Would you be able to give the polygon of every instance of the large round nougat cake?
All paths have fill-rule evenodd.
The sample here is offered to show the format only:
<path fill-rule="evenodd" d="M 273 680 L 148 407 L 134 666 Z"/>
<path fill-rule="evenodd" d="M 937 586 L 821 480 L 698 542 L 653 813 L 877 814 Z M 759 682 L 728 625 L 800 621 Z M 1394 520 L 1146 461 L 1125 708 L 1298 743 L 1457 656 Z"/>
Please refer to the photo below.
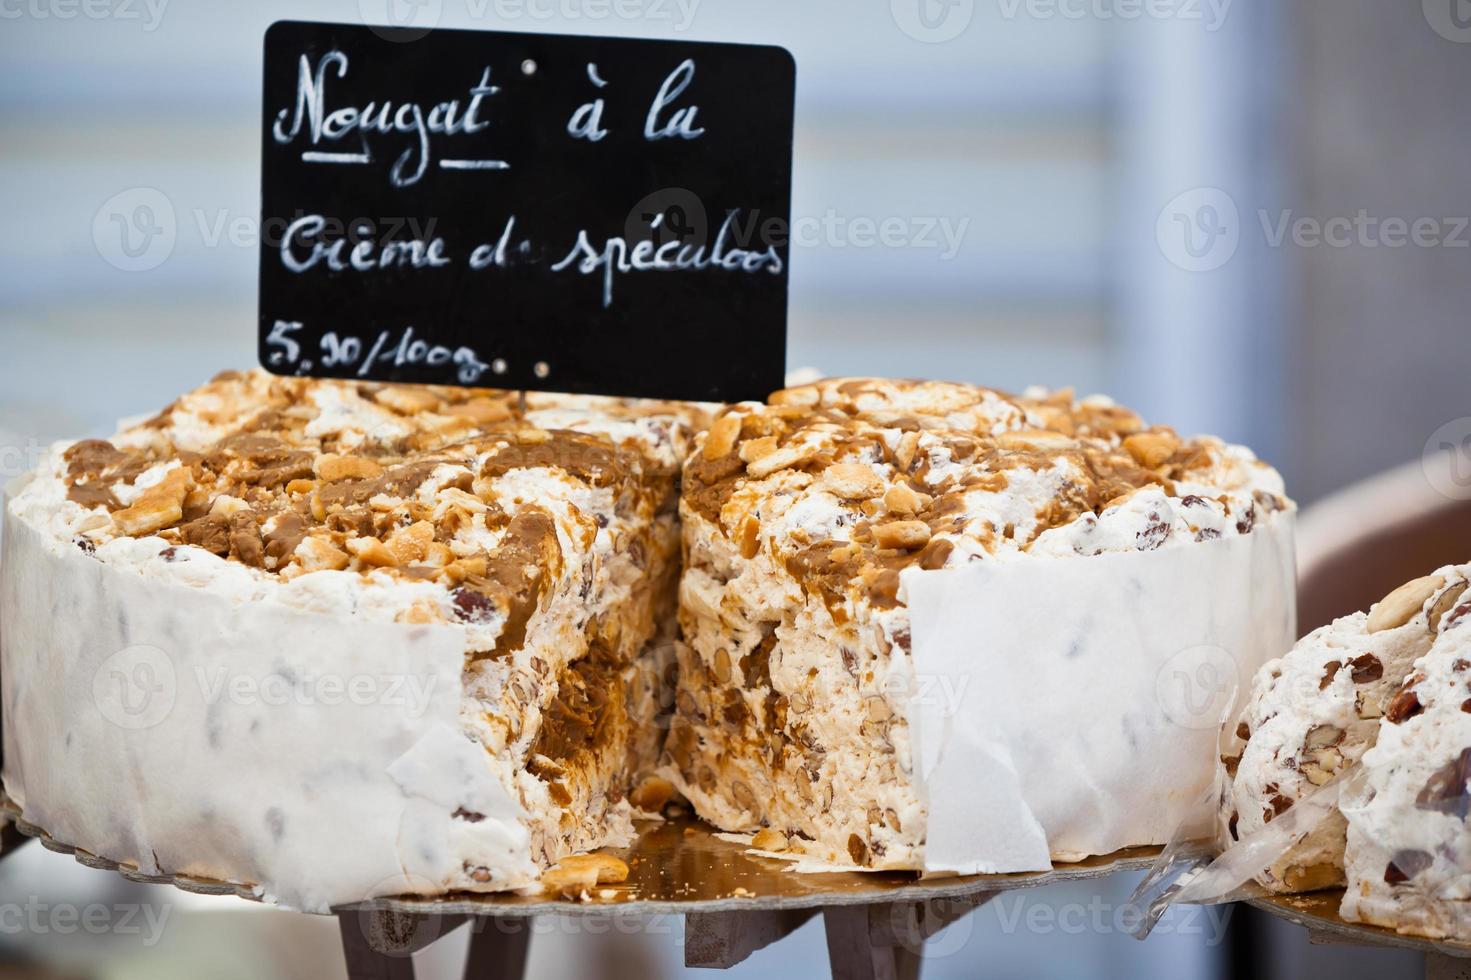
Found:
<path fill-rule="evenodd" d="M 1158 569 L 1211 568 L 1219 597 L 1194 580 L 1169 584 L 1196 611 L 1186 614 L 1159 594 L 1127 594 L 1133 623 L 1184 626 L 1251 616 L 1242 595 L 1268 592 L 1280 611 L 1267 632 L 1290 629 L 1291 507 L 1276 473 L 1245 450 L 1208 437 L 1185 439 L 1103 399 L 1034 392 L 1021 397 L 959 384 L 852 379 L 795 387 L 710 417 L 703 406 L 406 386 L 280 378 L 258 372 L 228 373 L 111 438 L 58 445 L 8 500 L 0 576 L 5 788 L 27 818 L 60 841 L 151 874 L 193 875 L 244 883 L 272 901 L 314 911 L 379 895 L 529 887 L 569 854 L 629 842 L 635 817 L 656 810 L 677 788 L 712 825 L 829 866 L 923 870 L 935 796 L 920 787 L 904 689 L 885 683 L 909 661 L 915 625 L 902 582 L 993 564 L 1112 576 L 1114 555 Z M 1110 847 L 1159 842 L 1186 789 L 1213 770 L 1214 745 L 1183 755 L 1178 746 L 1211 737 L 1171 719 L 1154 695 L 1155 651 L 1126 649 L 1104 667 L 1147 686 L 1147 704 L 1114 690 L 1091 704 L 1091 720 L 1134 747 L 1100 760 L 1091 800 L 1124 811 Z M 1277 560 L 1262 578 L 1225 559 L 1264 540 Z M 1070 613 L 1109 612 L 1089 587 L 1062 596 Z M 1091 696 L 1072 689 L 1000 691 L 1015 699 Z M 1152 771 L 1166 754 L 1184 760 L 1179 773 Z"/>

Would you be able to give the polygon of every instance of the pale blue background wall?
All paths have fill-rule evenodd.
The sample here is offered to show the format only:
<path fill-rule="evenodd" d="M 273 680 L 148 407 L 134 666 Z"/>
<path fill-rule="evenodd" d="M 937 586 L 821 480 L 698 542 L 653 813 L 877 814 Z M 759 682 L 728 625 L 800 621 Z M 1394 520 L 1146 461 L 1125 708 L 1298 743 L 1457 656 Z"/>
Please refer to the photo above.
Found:
<path fill-rule="evenodd" d="M 794 217 L 947 222 L 965 231 L 953 257 L 930 247 L 857 247 L 843 234 L 793 255 L 791 364 L 833 372 L 942 376 L 1012 388 L 1036 383 L 1106 391 L 1160 420 L 1249 442 L 1280 465 L 1304 500 L 1420 452 L 1432 429 L 1467 412 L 1471 249 L 1271 244 L 1262 217 L 1436 217 L 1444 231 L 1471 209 L 1467 175 L 1471 47 L 1433 7 L 1359 0 L 1210 0 L 1154 6 L 1163 16 L 1130 17 L 1125 0 L 924 0 L 932 28 L 917 20 L 918 0 L 630 0 L 637 17 L 597 16 L 599 0 L 319 0 L 309 3 L 190 0 L 0 0 L 0 476 L 20 472 L 43 440 L 107 430 L 115 417 L 151 410 L 219 369 L 252 361 L 260 35 L 277 17 L 384 22 L 387 2 L 452 27 L 776 42 L 791 48 L 799 65 Z M 223 949 L 241 957 L 240 976 L 295 970 L 309 977 L 336 955 L 332 925 L 135 888 L 38 851 L 0 865 L 0 893 L 45 901 L 142 900 L 167 903 L 178 912 L 159 947 L 116 936 L 90 943 L 0 932 L 0 948 L 102 976 L 192 976 L 202 958 Z M 1060 917 L 1123 899 L 1128 881 L 1039 892 L 980 911 L 931 961 L 928 976 L 1223 976 L 1226 954 L 1203 919 L 1141 946 L 1108 925 L 1075 931 Z M 533 963 L 540 976 L 661 977 L 679 973 L 678 924 L 669 935 L 600 938 L 564 928 L 540 944 Z M 156 188 L 169 199 L 175 242 L 167 261 L 146 272 L 122 272 L 107 261 L 107 201 L 138 186 Z M 821 972 L 822 935 L 811 928 L 731 976 L 806 977 Z M 1218 205 L 1223 191 L 1236 237 L 1211 238 L 1200 208 Z M 1277 952 L 1308 969 L 1302 936 L 1271 934 Z M 1353 967 L 1382 974 L 1407 962 L 1354 953 Z M 1175 215 L 1195 222 L 1192 255 Z"/>

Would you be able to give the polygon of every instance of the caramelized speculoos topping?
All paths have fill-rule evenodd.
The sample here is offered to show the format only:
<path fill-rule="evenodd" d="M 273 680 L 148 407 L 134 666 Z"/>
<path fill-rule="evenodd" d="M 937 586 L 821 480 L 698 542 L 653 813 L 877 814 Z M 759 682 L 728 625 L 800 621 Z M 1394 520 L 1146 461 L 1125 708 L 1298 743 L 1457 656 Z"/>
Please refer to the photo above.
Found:
<path fill-rule="evenodd" d="M 667 405 L 537 395 L 525 413 L 513 392 L 275 378 L 262 372 L 226 373 L 113 440 L 88 440 L 72 445 L 63 456 L 67 499 L 83 508 L 102 510 L 107 520 L 89 519 L 85 539 L 94 546 L 122 537 L 161 536 L 171 547 L 199 549 L 284 582 L 319 571 L 354 572 L 408 582 L 435 582 L 449 590 L 451 619 L 469 623 L 505 620 L 495 649 L 476 656 L 495 657 L 521 647 L 529 619 L 564 573 L 561 533 L 590 541 L 613 513 L 651 518 L 670 509 L 685 432 L 670 432 L 698 413 Z M 550 473 L 551 501 L 505 487 L 518 471 Z M 606 514 L 596 505 L 559 503 L 581 492 L 608 501 Z M 426 606 L 421 622 L 443 618 Z M 645 547 L 630 533 L 626 547 Z"/>
<path fill-rule="evenodd" d="M 684 469 L 683 502 L 687 515 L 716 524 L 748 560 L 764 549 L 810 592 L 822 596 L 837 621 L 850 594 L 880 608 L 895 606 L 899 572 L 911 566 L 932 569 L 1004 550 L 1026 550 L 1046 531 L 1093 520 L 1145 488 L 1181 498 L 1180 484 L 1215 488 L 1209 504 L 1200 496 L 1186 497 L 1204 512 L 1212 508 L 1251 529 L 1252 489 L 1231 470 L 1243 464 L 1215 439 L 1183 440 L 1167 427 L 1148 427 L 1136 414 L 1102 400 L 1075 401 L 1070 391 L 1020 397 L 973 386 L 935 382 L 852 379 L 828 381 L 776 392 L 766 405 L 738 404 L 719 417 Z M 1170 518 L 1153 515 L 1130 544 L 1149 551 L 1170 537 Z M 1011 496 L 1025 504 L 1019 519 L 988 518 L 987 505 Z M 1218 538 L 1221 528 L 1191 527 L 1197 541 Z M 1242 486 L 1237 500 L 1220 492 L 1234 479 Z M 783 518 L 805 504 L 809 516 L 800 521 Z M 1285 505 L 1279 495 L 1266 494 L 1270 510 Z"/>

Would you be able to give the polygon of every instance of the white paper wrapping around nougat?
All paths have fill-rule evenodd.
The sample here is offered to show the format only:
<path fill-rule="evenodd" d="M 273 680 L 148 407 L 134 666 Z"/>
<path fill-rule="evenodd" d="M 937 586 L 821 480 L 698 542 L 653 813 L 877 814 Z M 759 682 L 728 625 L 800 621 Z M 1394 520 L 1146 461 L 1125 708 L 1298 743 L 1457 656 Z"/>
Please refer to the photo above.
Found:
<path fill-rule="evenodd" d="M 902 582 L 911 616 L 914 687 L 908 714 L 914 738 L 915 773 L 928 809 L 925 871 L 966 873 L 1045 870 L 1050 860 L 1111 853 L 1124 847 L 1167 843 L 1180 822 L 1199 804 L 1214 774 L 1220 718 L 1227 707 L 1222 689 L 1245 690 L 1259 665 L 1286 652 L 1296 637 L 1293 514 L 1284 513 L 1262 523 L 1249 535 L 1148 552 L 1009 562 L 979 562 L 961 569 L 905 572 Z"/>
<path fill-rule="evenodd" d="M 0 573 L 0 687 L 3 691 L 4 784 L 27 818 L 61 841 L 120 862 L 135 862 L 144 873 L 192 874 L 257 885 L 263 896 L 290 907 L 316 911 L 378 895 L 449 888 L 470 860 L 523 880 L 534 874 L 520 806 L 504 790 L 485 751 L 465 740 L 459 722 L 464 639 L 454 628 L 346 621 L 265 604 L 235 603 L 206 591 L 154 580 L 97 561 L 70 544 L 43 535 L 6 512 Z M 459 807 L 486 817 L 476 822 L 451 818 Z"/>

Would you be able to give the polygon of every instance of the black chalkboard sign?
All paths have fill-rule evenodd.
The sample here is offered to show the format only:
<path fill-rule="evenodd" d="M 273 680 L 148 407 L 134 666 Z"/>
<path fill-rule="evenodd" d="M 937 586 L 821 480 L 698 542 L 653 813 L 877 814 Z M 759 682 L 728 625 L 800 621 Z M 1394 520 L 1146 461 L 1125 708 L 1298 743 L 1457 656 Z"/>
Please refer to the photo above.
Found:
<path fill-rule="evenodd" d="M 261 363 L 275 373 L 690 399 L 759 399 L 781 385 L 784 367 L 795 66 L 788 52 L 778 47 L 665 41 L 279 22 L 265 37 L 259 321 Z"/>

